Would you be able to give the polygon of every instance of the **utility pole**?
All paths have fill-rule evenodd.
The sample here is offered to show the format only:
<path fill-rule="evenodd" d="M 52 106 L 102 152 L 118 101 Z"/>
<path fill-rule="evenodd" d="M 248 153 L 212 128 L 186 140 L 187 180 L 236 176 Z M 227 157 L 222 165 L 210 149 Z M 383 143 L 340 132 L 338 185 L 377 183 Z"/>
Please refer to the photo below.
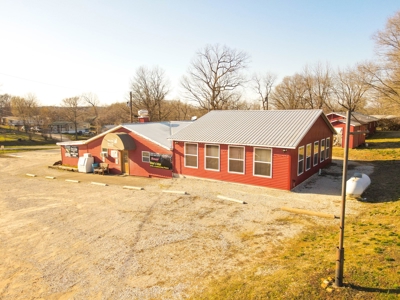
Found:
<path fill-rule="evenodd" d="M 130 123 L 133 123 L 133 119 L 132 106 L 132 92 L 130 92 L 130 100 L 129 104 L 130 108 Z"/>
<path fill-rule="evenodd" d="M 349 142 L 350 131 L 351 113 L 351 109 L 348 109 L 346 119 L 346 131 L 345 142 L 343 167 L 342 188 L 342 193 L 340 222 L 340 226 L 339 245 L 337 249 L 337 255 L 335 277 L 335 287 L 343 287 L 343 279 L 344 257 L 344 249 L 343 245 L 344 241 L 344 234 L 345 216 L 346 194 L 346 183 L 348 163 L 348 156 L 349 148 L 348 150 Z"/>

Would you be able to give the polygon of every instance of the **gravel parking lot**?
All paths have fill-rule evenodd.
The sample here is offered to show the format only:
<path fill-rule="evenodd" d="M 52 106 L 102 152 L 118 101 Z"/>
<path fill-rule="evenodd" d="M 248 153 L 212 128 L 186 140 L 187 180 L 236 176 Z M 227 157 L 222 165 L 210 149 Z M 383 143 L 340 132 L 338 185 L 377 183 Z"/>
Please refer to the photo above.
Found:
<path fill-rule="evenodd" d="M 86 174 L 58 170 L 47 168 L 60 158 L 59 149 L 19 153 L 14 156 L 0 156 L 0 181 L 1 185 L 0 202 L 0 299 L 184 299 L 192 290 L 199 289 L 211 278 L 233 270 L 239 271 L 248 264 L 269 253 L 284 240 L 300 232 L 306 226 L 315 223 L 339 221 L 304 216 L 303 222 L 291 222 L 290 214 L 280 209 L 283 205 L 338 215 L 340 211 L 341 162 L 336 161 L 320 176 L 315 176 L 291 192 L 220 182 L 192 179 L 158 179 Z M 349 176 L 355 170 L 370 174 L 373 170 L 372 166 L 353 164 Z M 347 214 L 356 213 L 359 203 L 355 201 L 348 201 Z M 248 202 L 244 204 L 218 199 L 218 194 Z M 145 190 L 129 190 L 121 188 L 126 185 L 143 187 Z M 166 193 L 162 190 L 186 191 L 188 195 Z M 259 272 L 268 272 L 275 266 L 267 266 Z M 79 180 L 80 183 L 69 182 L 65 179 Z M 106 187 L 90 182 L 107 183 Z M 26 173 L 38 175 L 29 178 Z"/>

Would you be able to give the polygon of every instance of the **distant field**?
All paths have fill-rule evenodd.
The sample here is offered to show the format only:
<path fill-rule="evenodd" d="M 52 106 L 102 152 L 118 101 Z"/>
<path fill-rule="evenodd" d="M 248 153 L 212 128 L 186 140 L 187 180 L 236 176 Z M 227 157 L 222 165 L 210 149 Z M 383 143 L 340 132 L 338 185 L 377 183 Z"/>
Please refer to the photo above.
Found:
<path fill-rule="evenodd" d="M 0 145 L 7 147 L 32 146 L 49 145 L 53 145 L 58 141 L 51 139 L 47 138 L 39 134 L 32 134 L 34 133 L 29 134 L 24 132 L 11 129 L 5 126 L 0 126 Z"/>

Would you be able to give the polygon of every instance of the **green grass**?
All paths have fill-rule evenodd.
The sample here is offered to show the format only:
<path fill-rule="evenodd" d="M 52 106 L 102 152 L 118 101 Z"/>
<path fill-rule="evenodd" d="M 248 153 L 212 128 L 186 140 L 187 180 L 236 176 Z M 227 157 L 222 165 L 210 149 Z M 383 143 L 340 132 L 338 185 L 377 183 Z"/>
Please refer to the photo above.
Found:
<path fill-rule="evenodd" d="M 400 158 L 400 138 L 398 132 L 378 132 L 365 140 L 369 147 L 361 147 L 354 149 L 349 149 L 349 159 L 352 160 L 377 161 L 394 160 Z M 332 156 L 342 158 L 344 155 L 344 149 L 340 147 L 333 147 L 332 152 Z"/>
<path fill-rule="evenodd" d="M 334 288 L 331 284 L 334 280 L 336 265 L 336 250 L 339 238 L 339 220 L 332 221 L 332 226 L 325 226 L 310 224 L 306 231 L 294 238 L 286 241 L 284 245 L 275 248 L 272 253 L 260 258 L 249 259 L 249 263 L 239 271 L 232 271 L 224 276 L 211 279 L 204 282 L 202 291 L 191 295 L 191 299 L 320 299 L 400 299 L 400 185 L 398 181 L 400 166 L 399 157 L 400 133 L 380 133 L 367 140 L 372 146 L 368 149 L 351 149 L 350 159 L 367 160 L 374 164 L 374 172 L 371 176 L 371 185 L 363 195 L 368 199 L 361 203 L 360 213 L 356 216 L 346 218 L 344 244 L 345 252 L 344 275 L 344 288 Z M 249 239 L 251 232 L 237 232 L 242 239 Z M 291 222 L 300 222 L 306 217 L 292 217 Z M 324 279 L 329 283 L 327 288 Z"/>
<path fill-rule="evenodd" d="M 0 126 L 0 145 L 3 145 L 5 148 L 10 147 L 15 148 L 27 146 L 45 146 L 54 145 L 58 141 L 46 138 L 42 135 L 34 134 L 29 135 L 29 134 L 24 132 L 11 129 L 5 126 Z"/>

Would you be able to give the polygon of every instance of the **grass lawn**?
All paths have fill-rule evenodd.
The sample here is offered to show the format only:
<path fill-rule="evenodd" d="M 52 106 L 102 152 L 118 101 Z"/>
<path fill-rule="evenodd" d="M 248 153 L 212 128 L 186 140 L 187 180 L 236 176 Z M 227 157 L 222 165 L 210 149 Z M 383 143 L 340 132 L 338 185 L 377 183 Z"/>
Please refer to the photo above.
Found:
<path fill-rule="evenodd" d="M 243 270 L 216 278 L 210 282 L 207 289 L 198 294 L 192 295 L 191 299 L 333 299 L 400 299 L 400 186 L 399 182 L 400 160 L 400 132 L 379 132 L 367 140 L 368 148 L 351 149 L 349 155 L 351 160 L 364 160 L 374 164 L 374 172 L 371 176 L 371 184 L 363 196 L 368 198 L 358 216 L 346 218 L 344 245 L 345 251 L 344 276 L 344 288 L 333 288 L 330 283 L 335 279 L 336 248 L 339 240 L 339 221 L 331 226 L 322 226 L 309 219 L 310 225 L 309 230 L 288 241 L 279 248 L 275 249 L 273 255 L 265 254 L 265 261 L 257 259 L 257 263 L 251 263 Z M 293 215 L 287 222 L 301 222 L 308 217 Z M 338 148 L 333 148 L 334 156 L 343 157 L 343 151 Z M 273 266 L 272 269 L 265 266 Z"/>

